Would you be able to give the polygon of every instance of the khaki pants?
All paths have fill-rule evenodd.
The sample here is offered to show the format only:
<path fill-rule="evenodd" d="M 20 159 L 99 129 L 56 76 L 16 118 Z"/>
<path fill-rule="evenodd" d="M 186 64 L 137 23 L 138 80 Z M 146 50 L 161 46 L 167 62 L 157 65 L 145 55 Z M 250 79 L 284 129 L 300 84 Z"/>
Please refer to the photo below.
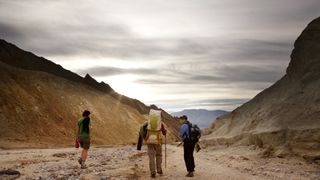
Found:
<path fill-rule="evenodd" d="M 149 166 L 151 174 L 155 174 L 157 169 L 157 172 L 161 172 L 162 170 L 161 166 L 162 162 L 162 151 L 161 144 L 148 144 L 148 150 L 149 162 Z"/>

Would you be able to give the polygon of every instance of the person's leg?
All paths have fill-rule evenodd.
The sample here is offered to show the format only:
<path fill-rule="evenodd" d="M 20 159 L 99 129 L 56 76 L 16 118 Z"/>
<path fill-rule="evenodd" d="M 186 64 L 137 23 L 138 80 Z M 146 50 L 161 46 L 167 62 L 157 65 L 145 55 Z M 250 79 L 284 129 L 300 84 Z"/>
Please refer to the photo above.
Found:
<path fill-rule="evenodd" d="M 187 146 L 184 142 L 183 146 L 184 152 L 184 159 L 186 168 L 188 169 L 187 166 L 188 168 L 187 154 Z"/>
<path fill-rule="evenodd" d="M 194 162 L 193 153 L 195 144 L 187 140 L 184 143 L 184 149 L 186 165 L 188 173 L 186 176 L 188 177 L 192 177 L 194 176 L 193 171 L 194 173 L 194 167 L 195 169 Z"/>
<path fill-rule="evenodd" d="M 156 174 L 155 165 L 155 160 L 156 154 L 154 145 L 150 144 L 148 144 L 148 149 L 149 163 L 149 167 L 151 175 L 152 176 Z"/>
<path fill-rule="evenodd" d="M 161 168 L 162 162 L 162 149 L 161 144 L 157 144 L 159 145 L 155 145 L 156 149 L 156 164 L 157 172 L 160 174 L 164 173 L 162 171 L 162 166 Z"/>
<path fill-rule="evenodd" d="M 185 141 L 184 144 L 184 158 L 186 167 L 188 172 L 192 171 L 189 169 L 191 169 L 190 166 L 190 145 L 188 141 Z"/>
<path fill-rule="evenodd" d="M 194 153 L 195 143 L 191 143 L 190 146 L 190 168 L 191 172 L 193 172 L 195 168 L 194 158 L 193 153 Z"/>
<path fill-rule="evenodd" d="M 88 149 L 87 148 L 83 148 L 81 155 L 81 164 L 80 162 L 81 166 L 82 169 L 87 168 L 86 164 L 85 163 L 87 159 L 88 153 Z"/>
<path fill-rule="evenodd" d="M 87 156 L 88 152 L 87 154 L 88 150 L 84 149 L 83 148 L 81 156 L 83 161 L 86 161 L 87 157 Z"/>
<path fill-rule="evenodd" d="M 83 159 L 82 156 L 84 144 L 83 138 L 79 136 L 78 139 L 78 143 L 79 141 L 80 146 L 82 149 L 80 157 L 78 161 L 81 166 L 82 164 Z"/>
<path fill-rule="evenodd" d="M 184 147 L 185 157 L 186 165 L 188 173 L 186 176 L 189 177 L 193 177 L 194 175 L 193 176 L 194 167 L 192 163 L 193 163 L 193 157 L 192 152 L 193 154 L 192 143 L 188 140 L 184 142 Z"/>
<path fill-rule="evenodd" d="M 85 161 L 87 160 L 88 152 L 88 151 L 90 147 L 90 138 L 88 137 L 83 137 L 79 138 L 79 140 L 80 144 L 83 149 L 81 155 L 81 159 L 80 157 L 79 162 L 81 166 L 81 168 L 86 168 Z"/>

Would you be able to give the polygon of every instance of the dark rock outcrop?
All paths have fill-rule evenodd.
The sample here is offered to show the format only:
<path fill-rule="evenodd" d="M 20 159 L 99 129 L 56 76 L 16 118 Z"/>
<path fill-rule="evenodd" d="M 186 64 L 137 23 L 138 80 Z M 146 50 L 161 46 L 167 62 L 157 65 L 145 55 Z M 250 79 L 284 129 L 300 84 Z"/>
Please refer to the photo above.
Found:
<path fill-rule="evenodd" d="M 320 72 L 319 52 L 320 48 L 320 17 L 311 22 L 297 39 L 294 44 L 294 48 L 291 55 L 291 60 L 288 68 L 287 69 L 287 74 L 290 79 L 295 80 L 315 79 L 319 78 Z"/>
<path fill-rule="evenodd" d="M 70 71 L 65 69 L 61 66 L 54 63 L 42 57 L 39 57 L 30 52 L 25 51 L 19 48 L 12 44 L 0 39 L 0 61 L 15 67 L 27 70 L 40 71 L 48 73 L 79 83 L 83 83 L 92 87 L 98 90 L 108 93 L 114 90 L 110 86 L 104 83 L 99 83 L 88 75 L 84 78 Z"/>

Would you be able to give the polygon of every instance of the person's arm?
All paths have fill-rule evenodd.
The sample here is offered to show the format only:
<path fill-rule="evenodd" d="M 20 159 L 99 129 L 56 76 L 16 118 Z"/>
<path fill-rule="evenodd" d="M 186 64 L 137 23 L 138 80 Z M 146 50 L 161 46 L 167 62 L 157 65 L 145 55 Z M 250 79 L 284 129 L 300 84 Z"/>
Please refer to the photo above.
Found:
<path fill-rule="evenodd" d="M 165 124 L 161 123 L 161 130 L 163 135 L 166 136 L 167 130 L 164 125 Z"/>
<path fill-rule="evenodd" d="M 184 140 L 187 135 L 188 137 L 188 132 L 187 134 L 188 130 L 187 132 L 188 128 L 186 124 L 183 124 L 180 129 L 179 135 L 182 140 Z"/>
<path fill-rule="evenodd" d="M 79 128 L 79 123 L 78 121 L 76 126 L 75 133 L 76 133 L 75 136 L 77 139 L 79 134 L 80 128 L 79 130 L 80 126 Z"/>
<path fill-rule="evenodd" d="M 79 132 L 79 126 L 77 126 L 75 132 L 76 132 L 75 136 L 77 139 Z"/>

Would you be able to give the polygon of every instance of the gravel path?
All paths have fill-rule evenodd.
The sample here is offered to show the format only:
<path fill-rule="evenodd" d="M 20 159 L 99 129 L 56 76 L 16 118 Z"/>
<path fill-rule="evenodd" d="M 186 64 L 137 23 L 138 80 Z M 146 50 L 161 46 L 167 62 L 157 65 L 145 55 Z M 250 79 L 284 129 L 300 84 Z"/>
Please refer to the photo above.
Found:
<path fill-rule="evenodd" d="M 89 152 L 89 158 L 87 162 L 88 169 L 81 169 L 77 161 L 81 150 L 73 148 L 49 149 L 0 150 L 0 170 L 6 170 L 10 169 L 20 172 L 20 174 L 12 175 L 0 174 L 0 179 L 71 179 L 95 179 L 99 180 L 108 179 L 151 179 L 148 167 L 148 159 L 145 145 L 141 151 L 137 151 L 135 146 L 104 146 L 104 147 L 92 147 Z M 302 159 L 296 158 L 261 158 L 257 156 L 257 150 L 251 150 L 247 147 L 233 149 L 231 148 L 222 150 L 204 149 L 195 154 L 196 169 L 195 173 L 195 177 L 190 179 L 251 179 L 320 179 L 320 166 L 317 164 L 309 164 Z M 164 151 L 163 154 L 163 167 L 164 175 L 155 177 L 157 179 L 187 179 L 186 175 L 186 171 L 183 159 L 183 148 L 172 145 L 167 145 L 167 166 L 165 167 Z"/>

